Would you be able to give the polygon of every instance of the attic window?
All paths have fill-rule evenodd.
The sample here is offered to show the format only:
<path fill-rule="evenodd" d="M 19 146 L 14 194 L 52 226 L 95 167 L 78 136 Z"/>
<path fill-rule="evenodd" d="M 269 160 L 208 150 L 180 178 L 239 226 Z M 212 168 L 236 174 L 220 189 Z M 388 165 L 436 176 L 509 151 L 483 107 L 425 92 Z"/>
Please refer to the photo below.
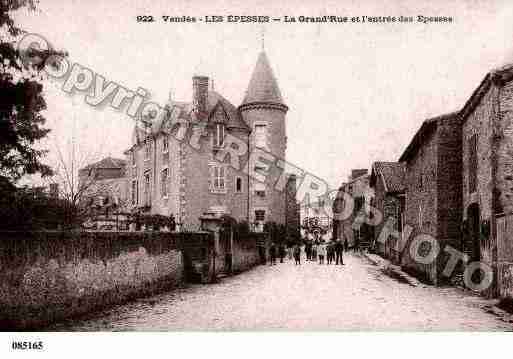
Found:
<path fill-rule="evenodd" d="M 225 131 L 225 127 L 224 124 L 220 123 L 218 123 L 215 125 L 214 136 L 214 147 L 222 147 L 224 144 Z"/>

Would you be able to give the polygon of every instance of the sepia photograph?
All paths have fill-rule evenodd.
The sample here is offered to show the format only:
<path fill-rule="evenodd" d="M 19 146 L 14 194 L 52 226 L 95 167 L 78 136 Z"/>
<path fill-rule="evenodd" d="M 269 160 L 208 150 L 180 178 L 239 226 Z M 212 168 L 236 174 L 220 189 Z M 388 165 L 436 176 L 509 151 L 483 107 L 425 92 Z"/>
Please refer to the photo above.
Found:
<path fill-rule="evenodd" d="M 508 0 L 387 1 L 257 1 L 253 4 L 227 0 L 110 0 L 0 0 L 0 326 L 8 353 L 46 351 L 68 332 L 85 348 L 93 333 L 128 332 L 116 340 L 142 344 L 144 331 L 173 342 L 182 333 L 192 334 L 191 345 L 201 342 L 193 333 L 211 333 L 213 342 L 225 334 L 248 332 L 265 347 L 267 342 L 259 333 L 275 333 L 278 341 L 292 333 L 329 333 L 342 343 L 364 331 L 363 347 L 379 333 L 416 334 L 422 340 L 428 333 L 504 333 L 513 331 L 513 40 L 513 3 Z"/>

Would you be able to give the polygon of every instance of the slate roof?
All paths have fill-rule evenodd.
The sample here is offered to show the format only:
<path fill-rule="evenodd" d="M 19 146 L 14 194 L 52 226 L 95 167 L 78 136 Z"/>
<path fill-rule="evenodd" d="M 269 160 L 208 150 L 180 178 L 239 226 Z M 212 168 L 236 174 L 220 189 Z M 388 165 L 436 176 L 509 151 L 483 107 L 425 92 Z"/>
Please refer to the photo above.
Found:
<path fill-rule="evenodd" d="M 123 159 L 119 159 L 111 157 L 107 157 L 95 163 L 90 164 L 84 167 L 83 170 L 92 169 L 92 168 L 99 169 L 121 169 L 125 167 L 127 162 Z"/>
<path fill-rule="evenodd" d="M 228 129 L 232 128 L 236 128 L 245 130 L 249 132 L 250 129 L 243 119 L 238 109 L 231 103 L 225 98 L 216 91 L 208 91 L 208 107 L 207 112 L 211 113 L 215 108 L 215 106 L 219 103 L 222 105 L 228 118 L 228 121 L 226 125 Z"/>
<path fill-rule="evenodd" d="M 372 168 L 372 172 L 371 177 L 380 176 L 382 179 L 387 193 L 397 193 L 404 192 L 405 188 L 404 180 L 405 172 L 405 164 L 401 162 L 374 162 Z"/>
<path fill-rule="evenodd" d="M 216 91 L 208 90 L 207 101 L 207 109 L 208 119 L 210 120 L 218 104 L 221 105 L 228 119 L 226 125 L 228 129 L 241 129 L 250 132 L 250 129 L 243 119 L 238 109 L 228 100 Z M 176 118 L 188 121 L 200 121 L 199 119 L 194 117 L 192 103 L 188 102 L 180 102 L 172 101 L 167 105 L 168 111 L 174 111 Z M 151 128 L 154 135 L 161 131 L 164 124 L 170 115 L 170 112 L 166 113 L 164 112 L 162 115 L 152 121 Z M 145 138 L 146 134 L 143 129 L 138 126 L 135 133 L 139 141 Z"/>
<path fill-rule="evenodd" d="M 253 103 L 272 103 L 285 105 L 276 79 L 273 72 L 266 54 L 263 50 L 259 55 L 243 100 L 241 105 Z"/>
<path fill-rule="evenodd" d="M 459 120 L 458 118 L 461 112 L 452 112 L 447 114 L 446 114 L 425 120 L 399 159 L 399 163 L 405 161 L 412 157 L 423 144 L 429 133 L 437 127 L 439 121 L 448 119 L 452 119 Z"/>
<path fill-rule="evenodd" d="M 492 84 L 493 83 L 503 84 L 513 80 L 513 64 L 508 64 L 501 67 L 496 68 L 487 73 L 479 85 L 474 91 L 463 107 L 460 114 L 463 122 L 465 122 L 468 116 L 474 109 L 478 104 L 480 100 L 487 92 Z"/>

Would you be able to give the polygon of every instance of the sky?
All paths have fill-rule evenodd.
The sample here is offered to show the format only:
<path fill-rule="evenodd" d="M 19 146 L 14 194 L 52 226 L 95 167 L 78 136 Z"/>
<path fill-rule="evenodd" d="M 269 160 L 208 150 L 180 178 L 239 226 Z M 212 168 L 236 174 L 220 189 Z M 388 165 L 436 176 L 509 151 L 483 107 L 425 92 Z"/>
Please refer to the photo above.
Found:
<path fill-rule="evenodd" d="M 55 47 L 69 52 L 69 61 L 86 66 L 107 79 L 133 90 L 141 87 L 151 92 L 151 100 L 163 104 L 170 96 L 176 100 L 190 101 L 192 96 L 192 75 L 204 74 L 214 79 L 215 89 L 237 106 L 241 103 L 265 35 L 265 49 L 289 111 L 286 118 L 287 161 L 327 181 L 333 189 L 346 180 L 352 168 L 370 168 L 373 161 L 397 161 L 424 119 L 460 109 L 489 70 L 513 61 L 513 2 L 507 0 L 485 1 L 379 1 L 375 0 L 343 1 L 259 1 L 244 5 L 236 1 L 161 1 L 99 0 L 79 1 L 47 0 L 41 2 L 37 12 L 18 11 L 14 18 L 24 30 L 42 35 Z M 46 80 L 45 85 L 47 126 L 53 130 L 43 145 L 50 150 L 47 161 L 52 165 L 58 163 L 58 148 L 65 156 L 73 142 L 82 162 L 106 156 L 121 157 L 130 144 L 134 121 L 123 112 L 107 108 L 94 108 L 84 102 L 84 93 L 67 94 L 62 91 L 62 81 Z M 203 17 L 209 15 L 325 16 L 451 16 L 451 23 L 288 23 L 167 23 L 160 21 L 162 15 Z M 152 15 L 160 20 L 154 23 L 137 23 L 137 15 Z"/>

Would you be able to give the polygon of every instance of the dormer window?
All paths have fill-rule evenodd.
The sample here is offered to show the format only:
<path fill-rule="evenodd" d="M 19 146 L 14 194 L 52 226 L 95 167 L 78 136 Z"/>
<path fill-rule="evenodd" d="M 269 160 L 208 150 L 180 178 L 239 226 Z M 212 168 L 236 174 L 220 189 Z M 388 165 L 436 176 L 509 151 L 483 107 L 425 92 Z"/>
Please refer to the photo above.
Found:
<path fill-rule="evenodd" d="M 224 144 L 225 131 L 225 127 L 224 124 L 220 123 L 218 123 L 215 125 L 214 136 L 214 147 L 222 147 Z"/>

